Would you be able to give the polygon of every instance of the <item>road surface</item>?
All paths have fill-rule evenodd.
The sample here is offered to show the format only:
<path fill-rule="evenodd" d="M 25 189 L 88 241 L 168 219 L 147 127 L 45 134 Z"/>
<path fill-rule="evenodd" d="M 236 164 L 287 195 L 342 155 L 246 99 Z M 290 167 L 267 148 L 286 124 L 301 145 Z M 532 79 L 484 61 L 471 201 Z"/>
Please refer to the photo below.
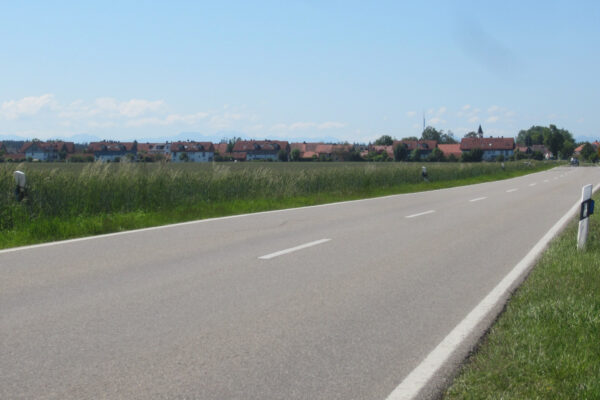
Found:
<path fill-rule="evenodd" d="M 0 399 L 384 399 L 579 199 L 582 185 L 600 182 L 599 168 L 561 168 L 515 179 L 428 192 L 210 220 L 0 252 Z M 477 338 L 477 332 L 442 370 L 424 394 L 440 386 Z"/>

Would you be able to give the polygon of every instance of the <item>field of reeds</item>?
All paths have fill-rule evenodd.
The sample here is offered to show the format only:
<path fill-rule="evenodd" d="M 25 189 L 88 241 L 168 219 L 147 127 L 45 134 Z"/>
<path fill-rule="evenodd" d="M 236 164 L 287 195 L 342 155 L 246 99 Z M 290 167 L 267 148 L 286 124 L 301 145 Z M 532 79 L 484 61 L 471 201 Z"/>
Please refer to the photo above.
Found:
<path fill-rule="evenodd" d="M 383 195 L 440 188 L 507 178 L 550 168 L 553 164 L 539 163 L 507 162 L 503 169 L 500 163 L 427 163 L 429 182 L 423 182 L 420 163 L 195 163 L 186 164 L 142 163 L 73 164 L 47 163 L 0 164 L 0 247 L 5 247 L 136 228 L 195 219 Z M 27 179 L 27 196 L 21 203 L 16 200 L 13 173 L 16 169 L 25 172 Z"/>

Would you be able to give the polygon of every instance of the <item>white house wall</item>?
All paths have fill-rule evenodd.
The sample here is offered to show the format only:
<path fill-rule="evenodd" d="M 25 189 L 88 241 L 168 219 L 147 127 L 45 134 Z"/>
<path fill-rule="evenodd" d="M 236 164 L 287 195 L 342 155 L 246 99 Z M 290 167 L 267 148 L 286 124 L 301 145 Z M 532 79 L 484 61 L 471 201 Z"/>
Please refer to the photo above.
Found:
<path fill-rule="evenodd" d="M 180 155 L 183 153 L 187 153 L 188 158 L 187 162 L 209 162 L 213 161 L 214 156 L 214 152 L 172 152 L 171 158 L 172 162 L 186 162 L 180 159 Z"/>

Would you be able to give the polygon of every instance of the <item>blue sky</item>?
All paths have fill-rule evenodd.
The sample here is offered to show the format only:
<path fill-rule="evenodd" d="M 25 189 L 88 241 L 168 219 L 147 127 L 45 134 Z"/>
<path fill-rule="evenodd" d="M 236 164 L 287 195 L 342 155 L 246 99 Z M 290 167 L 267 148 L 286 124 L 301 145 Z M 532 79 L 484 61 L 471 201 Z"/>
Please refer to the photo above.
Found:
<path fill-rule="evenodd" d="M 79 135 L 121 140 L 182 137 L 211 140 L 233 135 L 256 139 L 313 140 L 368 142 L 386 133 L 398 138 L 420 135 L 425 114 L 427 124 L 453 133 L 459 138 L 481 124 L 487 136 L 516 136 L 519 130 L 535 125 L 557 124 L 580 138 L 600 138 L 599 94 L 600 48 L 600 2 L 592 1 L 297 1 L 197 1 L 141 2 L 105 1 L 36 1 L 2 2 L 0 15 L 0 137 L 52 138 Z"/>

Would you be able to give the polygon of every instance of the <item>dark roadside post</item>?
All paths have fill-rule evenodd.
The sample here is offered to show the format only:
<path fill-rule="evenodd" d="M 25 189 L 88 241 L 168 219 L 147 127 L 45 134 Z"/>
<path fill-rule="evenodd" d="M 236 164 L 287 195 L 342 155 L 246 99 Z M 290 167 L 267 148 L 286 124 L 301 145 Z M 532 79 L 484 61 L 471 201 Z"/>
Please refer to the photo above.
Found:
<path fill-rule="evenodd" d="M 582 199 L 580 211 L 580 217 L 578 233 L 577 244 L 578 249 L 584 249 L 587 238 L 589 221 L 589 216 L 593 214 L 594 210 L 594 200 L 591 199 L 593 185 L 589 184 L 582 188 Z"/>
<path fill-rule="evenodd" d="M 13 175 L 14 175 L 15 181 L 16 183 L 15 194 L 17 201 L 21 202 L 25 196 L 26 192 L 26 187 L 25 189 L 26 181 L 26 177 L 24 172 L 20 171 L 15 171 Z"/>

